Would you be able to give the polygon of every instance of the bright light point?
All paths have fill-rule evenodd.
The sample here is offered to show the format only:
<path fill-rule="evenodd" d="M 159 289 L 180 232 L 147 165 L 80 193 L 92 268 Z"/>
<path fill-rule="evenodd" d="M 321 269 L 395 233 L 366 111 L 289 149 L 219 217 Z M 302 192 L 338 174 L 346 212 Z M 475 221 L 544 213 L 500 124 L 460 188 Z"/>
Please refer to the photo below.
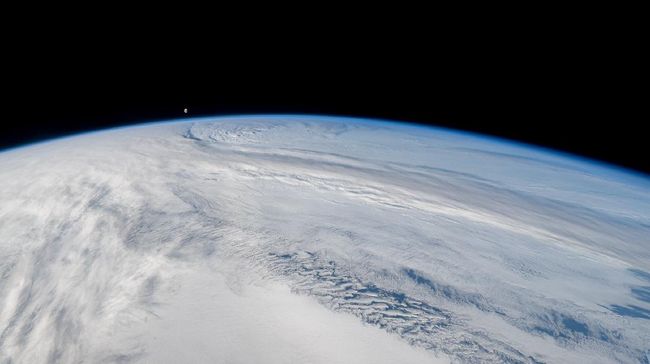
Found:
<path fill-rule="evenodd" d="M 186 108 L 184 108 L 184 113 L 187 114 L 188 113 L 188 109 Z"/>

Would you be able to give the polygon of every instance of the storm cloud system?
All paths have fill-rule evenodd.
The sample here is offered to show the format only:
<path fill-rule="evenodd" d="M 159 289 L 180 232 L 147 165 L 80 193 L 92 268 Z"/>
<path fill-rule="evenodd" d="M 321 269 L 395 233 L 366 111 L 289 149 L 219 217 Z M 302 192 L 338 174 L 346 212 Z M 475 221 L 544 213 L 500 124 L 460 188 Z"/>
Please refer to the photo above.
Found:
<path fill-rule="evenodd" d="M 571 156 L 500 140 L 441 129 L 361 119 L 283 115 L 195 119 L 94 132 L 0 152 L 0 363 L 69 363 L 189 362 L 233 363 L 650 363 L 650 180 L 643 176 Z"/>

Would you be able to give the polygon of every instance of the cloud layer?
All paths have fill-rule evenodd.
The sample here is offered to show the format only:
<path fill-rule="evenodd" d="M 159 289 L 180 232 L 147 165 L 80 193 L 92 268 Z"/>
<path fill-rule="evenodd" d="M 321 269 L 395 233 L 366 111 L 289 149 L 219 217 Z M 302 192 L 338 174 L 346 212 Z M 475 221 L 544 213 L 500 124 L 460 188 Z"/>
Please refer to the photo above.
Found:
<path fill-rule="evenodd" d="M 374 362 L 647 362 L 650 338 L 650 181 L 623 172 L 522 146 L 445 131 L 349 119 L 276 116 L 220 119 L 141 126 L 84 135 L 0 153 L 0 359 L 18 362 L 268 362 L 357 363 Z"/>

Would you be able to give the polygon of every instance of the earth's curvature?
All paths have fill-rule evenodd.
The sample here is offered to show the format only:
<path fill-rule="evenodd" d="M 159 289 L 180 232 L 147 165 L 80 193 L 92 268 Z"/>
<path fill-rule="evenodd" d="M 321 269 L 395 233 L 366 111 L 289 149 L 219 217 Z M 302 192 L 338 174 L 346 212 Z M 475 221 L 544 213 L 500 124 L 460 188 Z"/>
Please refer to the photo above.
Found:
<path fill-rule="evenodd" d="M 0 363 L 127 363 L 131 362 L 174 363 L 492 363 L 648 363 L 650 359 L 650 178 L 581 159 L 510 142 L 444 130 L 368 120 L 311 116 L 251 116 L 197 119 L 116 129 L 41 143 L 0 153 Z"/>

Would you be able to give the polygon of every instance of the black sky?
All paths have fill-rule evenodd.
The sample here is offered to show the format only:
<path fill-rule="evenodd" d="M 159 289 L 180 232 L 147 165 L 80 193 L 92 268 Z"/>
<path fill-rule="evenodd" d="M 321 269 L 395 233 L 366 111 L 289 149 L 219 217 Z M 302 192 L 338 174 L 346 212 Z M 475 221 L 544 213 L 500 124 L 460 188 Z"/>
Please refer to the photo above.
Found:
<path fill-rule="evenodd" d="M 451 48 L 400 42 L 397 47 L 383 46 L 382 40 L 368 47 L 353 43 L 324 47 L 315 41 L 288 50 L 274 45 L 242 47 L 226 51 L 221 47 L 185 45 L 155 47 L 136 41 L 127 45 L 65 46 L 47 39 L 28 46 L 21 42 L 10 55 L 3 85 L 3 119 L 0 132 L 0 149 L 73 133 L 127 124 L 185 117 L 182 110 L 187 106 L 190 116 L 234 114 L 297 113 L 374 117 L 443 126 L 499 136 L 569 152 L 650 173 L 645 126 L 648 116 L 643 95 L 632 91 L 633 71 L 619 67 L 621 63 L 610 63 L 591 50 L 568 44 L 541 49 L 514 43 L 498 46 L 489 42 Z"/>

